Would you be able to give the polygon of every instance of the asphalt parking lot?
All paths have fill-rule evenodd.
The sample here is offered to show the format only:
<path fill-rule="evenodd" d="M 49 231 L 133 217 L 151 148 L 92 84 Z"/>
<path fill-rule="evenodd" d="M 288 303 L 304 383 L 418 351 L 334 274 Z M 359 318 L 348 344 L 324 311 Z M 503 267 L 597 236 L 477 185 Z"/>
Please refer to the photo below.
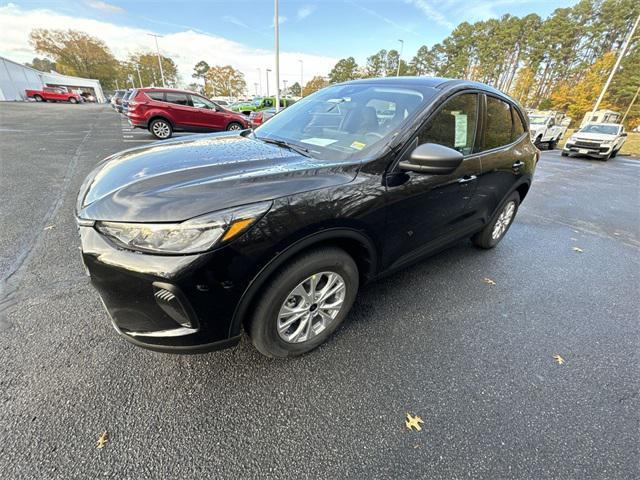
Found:
<path fill-rule="evenodd" d="M 133 130 L 108 106 L 0 103 L 0 208 L 2 223 L 0 234 L 0 476 L 10 479 L 99 478 L 137 479 L 156 478 L 367 478 L 639 478 L 640 444 L 640 161 L 621 156 L 608 162 L 561 157 L 558 151 L 543 153 L 534 185 L 506 239 L 493 251 L 479 251 L 464 241 L 435 257 L 364 288 L 346 323 L 327 344 L 303 358 L 283 361 L 262 358 L 245 338 L 236 349 L 196 356 L 172 356 L 138 349 L 117 337 L 82 269 L 73 215 L 76 192 L 91 167 L 106 155 L 153 140 L 147 132 Z M 408 431 L 403 421 L 408 412 L 424 419 L 423 431 Z M 110 439 L 104 448 L 96 449 L 97 437 L 106 430 Z M 554 354 L 564 357 L 564 365 L 554 363 Z"/>

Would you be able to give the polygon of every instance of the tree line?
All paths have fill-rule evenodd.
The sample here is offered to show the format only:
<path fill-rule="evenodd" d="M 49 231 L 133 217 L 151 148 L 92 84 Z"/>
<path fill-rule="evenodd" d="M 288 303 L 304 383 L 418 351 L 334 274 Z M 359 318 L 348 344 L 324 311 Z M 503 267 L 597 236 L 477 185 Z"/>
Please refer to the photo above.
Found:
<path fill-rule="evenodd" d="M 640 3 L 636 0 L 582 0 L 572 7 L 556 9 L 546 20 L 535 14 L 520 17 L 509 15 L 472 23 L 462 22 L 443 41 L 432 46 L 423 46 L 407 61 L 401 59 L 398 50 L 382 50 L 368 57 L 365 65 L 358 65 L 353 56 L 339 60 L 329 74 L 329 81 L 333 83 L 360 78 L 399 75 L 435 76 L 467 79 L 486 83 L 512 95 L 526 107 L 563 110 L 575 120 L 580 121 L 585 113 L 591 109 L 615 61 L 616 56 L 640 12 Z M 640 28 L 631 40 L 628 50 L 601 106 L 624 112 L 640 85 Z M 635 105 L 628 117 L 630 127 L 640 124 L 640 105 Z"/>

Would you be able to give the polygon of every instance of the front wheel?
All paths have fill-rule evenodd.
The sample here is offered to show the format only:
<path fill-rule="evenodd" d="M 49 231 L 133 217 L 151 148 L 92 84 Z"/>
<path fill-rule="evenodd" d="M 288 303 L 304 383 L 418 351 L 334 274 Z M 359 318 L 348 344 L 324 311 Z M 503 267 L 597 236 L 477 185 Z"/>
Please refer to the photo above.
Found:
<path fill-rule="evenodd" d="M 173 132 L 171 124 L 167 120 L 163 119 L 156 119 L 151 122 L 149 127 L 149 131 L 157 138 L 161 140 L 165 139 L 170 138 Z"/>
<path fill-rule="evenodd" d="M 518 209 L 520 201 L 520 197 L 517 192 L 513 192 L 503 203 L 498 211 L 490 222 L 479 232 L 472 237 L 472 242 L 477 246 L 481 248 L 488 249 L 495 247 L 502 239 L 510 227 L 514 219 Z"/>
<path fill-rule="evenodd" d="M 242 125 L 240 123 L 236 122 L 231 122 L 227 127 L 226 131 L 238 131 L 243 129 Z"/>
<path fill-rule="evenodd" d="M 256 306 L 249 330 L 253 344 L 263 355 L 281 358 L 300 355 L 308 352 L 325 342 L 342 322 L 352 307 L 359 285 L 359 278 L 357 266 L 352 257 L 339 248 L 327 247 L 304 253 L 292 261 L 271 279 Z"/>
<path fill-rule="evenodd" d="M 557 145 L 557 140 L 550 140 L 552 141 L 548 142 L 548 150 L 555 150 L 555 149 Z"/>
<path fill-rule="evenodd" d="M 43 97 L 39 95 L 35 95 L 34 98 L 36 102 L 41 102 L 43 101 Z"/>
<path fill-rule="evenodd" d="M 617 150 L 613 150 L 611 154 L 610 158 L 615 158 L 617 155 L 619 151 L 619 149 Z"/>
<path fill-rule="evenodd" d="M 73 97 L 72 97 L 68 99 L 69 103 L 74 104 L 78 103 L 77 99 Z"/>

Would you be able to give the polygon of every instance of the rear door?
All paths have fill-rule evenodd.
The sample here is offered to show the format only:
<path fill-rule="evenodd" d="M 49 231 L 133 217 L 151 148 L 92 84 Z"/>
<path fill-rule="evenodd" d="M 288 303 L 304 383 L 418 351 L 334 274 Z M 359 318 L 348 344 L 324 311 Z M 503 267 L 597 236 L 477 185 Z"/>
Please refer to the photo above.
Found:
<path fill-rule="evenodd" d="M 167 91 L 165 95 L 167 104 L 166 106 L 170 111 L 173 118 L 177 126 L 190 127 L 198 126 L 198 113 L 197 109 L 194 109 L 189 95 L 182 92 L 171 92 Z"/>
<path fill-rule="evenodd" d="M 501 98 L 488 94 L 483 94 L 483 126 L 481 134 L 480 155 L 482 166 L 482 171 L 478 185 L 478 191 L 470 207 L 474 216 L 482 222 L 486 222 L 504 198 L 512 189 L 525 171 L 525 161 L 530 154 L 525 137 L 525 123 L 517 109 Z"/>
<path fill-rule="evenodd" d="M 219 112 L 216 105 L 206 98 L 194 94 L 190 95 L 193 107 L 197 110 L 198 124 L 200 127 L 212 130 L 223 130 L 226 128 L 225 121 L 226 121 L 224 112 Z"/>
<path fill-rule="evenodd" d="M 435 143 L 455 149 L 464 155 L 462 163 L 453 173 L 441 175 L 412 172 L 402 172 L 393 176 L 394 181 L 387 183 L 388 209 L 388 233 L 385 248 L 386 265 L 398 264 L 427 252 L 440 242 L 444 242 L 470 228 L 467 210 L 470 199 L 474 196 L 481 167 L 479 157 L 475 154 L 480 108 L 480 95 L 475 92 L 464 92 L 455 95 L 446 101 L 429 119 L 402 154 L 401 160 L 410 154 L 416 146 L 426 143 Z"/>

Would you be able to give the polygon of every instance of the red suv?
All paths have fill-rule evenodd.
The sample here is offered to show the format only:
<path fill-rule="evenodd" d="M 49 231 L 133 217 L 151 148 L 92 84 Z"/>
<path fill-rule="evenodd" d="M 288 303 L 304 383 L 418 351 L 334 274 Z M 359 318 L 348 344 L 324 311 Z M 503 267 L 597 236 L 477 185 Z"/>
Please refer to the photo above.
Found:
<path fill-rule="evenodd" d="M 176 131 L 205 132 L 231 130 L 240 130 L 248 128 L 248 120 L 246 116 L 225 109 L 197 93 L 182 90 L 159 88 L 142 88 L 134 91 L 129 97 L 127 115 L 130 122 L 134 128 L 147 128 L 157 139 L 167 139 Z"/>

